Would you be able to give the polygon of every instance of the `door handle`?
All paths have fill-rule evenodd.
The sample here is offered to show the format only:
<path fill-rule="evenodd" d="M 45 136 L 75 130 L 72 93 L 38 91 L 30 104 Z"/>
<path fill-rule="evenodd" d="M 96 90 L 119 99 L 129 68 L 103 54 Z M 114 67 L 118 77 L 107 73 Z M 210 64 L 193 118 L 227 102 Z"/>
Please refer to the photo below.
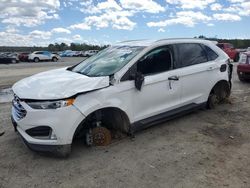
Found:
<path fill-rule="evenodd" d="M 177 76 L 172 76 L 168 78 L 169 81 L 173 80 L 174 81 L 178 81 L 179 79 L 179 77 Z"/>
<path fill-rule="evenodd" d="M 172 85 L 171 81 L 178 81 L 179 79 L 179 77 L 177 76 L 172 76 L 168 78 L 169 82 L 169 88 L 172 89 Z"/>

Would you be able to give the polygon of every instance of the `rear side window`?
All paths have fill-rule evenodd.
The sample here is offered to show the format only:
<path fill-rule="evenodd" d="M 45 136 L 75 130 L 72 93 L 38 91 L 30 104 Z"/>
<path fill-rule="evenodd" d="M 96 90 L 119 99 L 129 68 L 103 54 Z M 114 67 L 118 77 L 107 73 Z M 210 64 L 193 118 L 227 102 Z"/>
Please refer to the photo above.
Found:
<path fill-rule="evenodd" d="M 195 44 L 190 43 L 187 43 L 183 44 L 176 44 L 176 45 L 178 52 L 179 60 L 182 67 L 184 67 L 197 64 L 203 63 L 208 61 L 208 59 L 205 50 L 200 46 L 202 45 L 198 44 L 194 43 Z"/>
<path fill-rule="evenodd" d="M 216 53 L 209 47 L 205 45 L 202 45 L 205 51 L 206 51 L 207 57 L 209 61 L 215 60 L 218 56 L 217 53 Z"/>

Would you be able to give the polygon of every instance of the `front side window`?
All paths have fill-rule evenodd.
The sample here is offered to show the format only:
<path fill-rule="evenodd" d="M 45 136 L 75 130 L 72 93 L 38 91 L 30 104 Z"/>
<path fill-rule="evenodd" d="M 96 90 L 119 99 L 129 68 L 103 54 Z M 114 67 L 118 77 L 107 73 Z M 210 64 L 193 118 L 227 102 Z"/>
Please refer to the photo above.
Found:
<path fill-rule="evenodd" d="M 206 53 L 203 49 L 200 44 L 192 43 L 185 43 L 183 44 L 178 44 L 176 45 L 178 52 L 179 61 L 180 61 L 182 67 L 190 66 L 193 65 L 203 63 L 208 61 Z"/>
<path fill-rule="evenodd" d="M 144 75 L 149 75 L 164 72 L 169 70 L 173 68 L 173 63 L 171 49 L 168 47 L 160 47 L 162 48 L 158 48 L 150 52 L 141 59 L 137 64 L 137 72 L 139 72 L 143 74 Z"/>
<path fill-rule="evenodd" d="M 72 68 L 72 71 L 75 72 L 83 74 L 91 77 L 104 76 L 108 76 L 113 74 L 120 70 L 123 67 L 133 58 L 146 47 L 140 46 L 113 46 L 107 48 L 92 56 L 76 66 Z"/>

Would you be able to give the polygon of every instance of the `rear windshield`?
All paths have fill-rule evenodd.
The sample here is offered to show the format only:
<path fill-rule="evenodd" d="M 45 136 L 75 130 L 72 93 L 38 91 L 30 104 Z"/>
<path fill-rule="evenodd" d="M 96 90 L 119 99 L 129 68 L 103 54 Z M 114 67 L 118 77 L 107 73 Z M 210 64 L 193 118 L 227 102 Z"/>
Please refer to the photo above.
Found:
<path fill-rule="evenodd" d="M 245 64 L 249 64 L 249 57 L 245 54 L 241 54 L 239 61 L 239 63 Z"/>
<path fill-rule="evenodd" d="M 222 44 L 217 44 L 218 47 L 222 49 L 224 48 L 224 45 Z"/>
<path fill-rule="evenodd" d="M 105 49 L 101 51 L 97 54 L 87 59 L 72 69 L 73 72 L 75 72 L 83 74 L 91 77 L 104 76 L 108 76 L 113 74 L 120 70 L 125 65 L 140 52 L 145 48 L 141 46 L 113 46 Z"/>

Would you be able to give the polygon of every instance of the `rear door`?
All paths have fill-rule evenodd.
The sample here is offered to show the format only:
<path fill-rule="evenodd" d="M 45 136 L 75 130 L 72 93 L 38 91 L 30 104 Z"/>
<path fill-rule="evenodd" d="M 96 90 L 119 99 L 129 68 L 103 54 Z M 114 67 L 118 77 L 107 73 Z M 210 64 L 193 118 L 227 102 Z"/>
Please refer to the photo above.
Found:
<path fill-rule="evenodd" d="M 44 51 L 43 54 L 43 60 L 51 60 L 52 58 L 51 53 L 47 51 Z"/>
<path fill-rule="evenodd" d="M 207 101 L 208 94 L 209 94 L 217 77 L 219 66 L 214 60 L 219 56 L 215 52 L 208 47 L 202 44 L 194 43 L 184 43 L 182 44 L 176 44 L 175 48 L 178 54 L 178 65 L 180 69 L 179 75 L 182 87 L 181 100 L 183 105 L 194 104 L 199 104 Z"/>

